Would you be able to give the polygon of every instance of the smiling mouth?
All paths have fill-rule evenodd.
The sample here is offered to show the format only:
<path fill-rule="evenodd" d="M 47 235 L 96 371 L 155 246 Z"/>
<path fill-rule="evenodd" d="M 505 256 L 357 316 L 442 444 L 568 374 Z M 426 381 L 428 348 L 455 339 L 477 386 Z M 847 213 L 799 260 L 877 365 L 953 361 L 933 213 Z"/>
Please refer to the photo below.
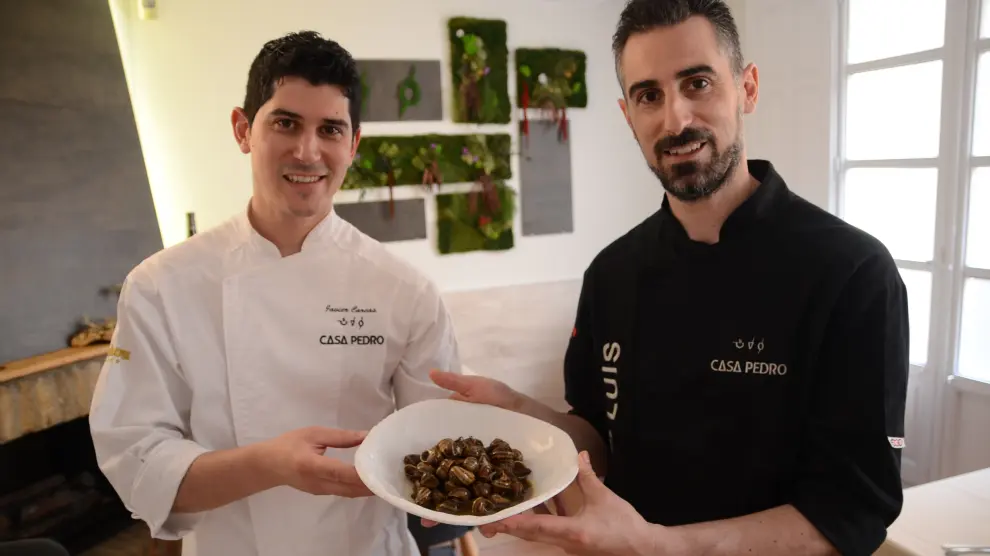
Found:
<path fill-rule="evenodd" d="M 325 175 L 308 175 L 288 174 L 284 174 L 283 178 L 289 182 L 295 184 L 311 184 L 320 181 L 326 177 Z"/>
<path fill-rule="evenodd" d="M 700 142 L 695 142 L 672 149 L 668 149 L 663 151 L 665 155 L 674 156 L 688 156 L 696 153 L 704 147 L 706 143 L 705 141 L 698 141 Z"/>

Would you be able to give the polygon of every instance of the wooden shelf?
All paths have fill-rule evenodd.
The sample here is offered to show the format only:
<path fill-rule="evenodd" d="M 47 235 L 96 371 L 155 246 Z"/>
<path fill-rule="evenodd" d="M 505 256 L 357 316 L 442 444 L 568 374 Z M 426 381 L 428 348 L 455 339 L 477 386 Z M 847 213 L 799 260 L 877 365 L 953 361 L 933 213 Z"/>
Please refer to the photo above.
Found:
<path fill-rule="evenodd" d="M 110 344 L 103 343 L 77 348 L 72 347 L 28 358 L 13 361 L 0 365 L 0 383 L 18 379 L 33 374 L 47 371 L 80 361 L 106 356 Z"/>

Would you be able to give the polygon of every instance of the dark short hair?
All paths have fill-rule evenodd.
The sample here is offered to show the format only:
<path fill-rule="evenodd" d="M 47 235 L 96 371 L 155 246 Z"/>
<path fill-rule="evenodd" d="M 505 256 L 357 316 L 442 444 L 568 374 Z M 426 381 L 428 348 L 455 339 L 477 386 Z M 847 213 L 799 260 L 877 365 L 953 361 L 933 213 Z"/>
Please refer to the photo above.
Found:
<path fill-rule="evenodd" d="M 655 28 L 672 26 L 682 23 L 692 16 L 703 16 L 713 25 L 720 44 L 729 57 L 732 70 L 736 76 L 741 75 L 744 66 L 738 31 L 729 7 L 721 0 L 628 0 L 621 14 L 613 39 L 613 51 L 617 71 L 622 53 L 630 37 L 635 34 L 649 31 Z"/>
<path fill-rule="evenodd" d="M 318 32 L 303 31 L 288 34 L 270 41 L 263 46 L 250 67 L 243 109 L 252 124 L 259 108 L 273 96 L 277 82 L 286 77 L 302 77 L 313 85 L 340 85 L 349 101 L 349 110 L 352 128 L 355 132 L 360 126 L 361 84 L 356 62 L 350 53 L 336 42 L 322 37 Z"/>

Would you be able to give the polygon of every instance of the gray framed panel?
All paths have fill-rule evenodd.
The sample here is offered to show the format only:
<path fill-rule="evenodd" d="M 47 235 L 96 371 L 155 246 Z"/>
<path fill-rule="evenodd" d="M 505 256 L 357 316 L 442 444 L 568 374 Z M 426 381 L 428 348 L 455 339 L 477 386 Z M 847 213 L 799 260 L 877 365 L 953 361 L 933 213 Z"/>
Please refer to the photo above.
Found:
<path fill-rule="evenodd" d="M 117 299 L 112 289 L 136 265 L 163 246 L 108 3 L 104 0 L 0 0 L 3 16 L 0 20 L 0 283 L 3 287 L 0 319 L 0 364 L 65 348 L 84 316 L 98 321 L 115 316 Z"/>
<path fill-rule="evenodd" d="M 394 200 L 394 215 L 389 215 L 389 201 L 378 201 L 334 204 L 335 210 L 340 217 L 349 222 L 364 233 L 381 242 L 389 242 L 426 239 L 427 235 L 424 199 Z"/>
<path fill-rule="evenodd" d="M 522 235 L 527 236 L 566 233 L 573 232 L 573 211 L 570 142 L 559 142 L 555 123 L 530 120 L 528 137 L 519 136 L 522 149 L 520 157 L 520 179 Z"/>
<path fill-rule="evenodd" d="M 438 121 L 443 119 L 443 109 L 441 83 L 441 64 L 439 60 L 357 60 L 358 69 L 362 77 L 362 83 L 365 93 L 362 105 L 361 120 L 370 122 L 381 121 Z M 399 86 L 405 83 L 414 82 L 418 90 L 418 102 L 407 106 L 400 115 Z"/>

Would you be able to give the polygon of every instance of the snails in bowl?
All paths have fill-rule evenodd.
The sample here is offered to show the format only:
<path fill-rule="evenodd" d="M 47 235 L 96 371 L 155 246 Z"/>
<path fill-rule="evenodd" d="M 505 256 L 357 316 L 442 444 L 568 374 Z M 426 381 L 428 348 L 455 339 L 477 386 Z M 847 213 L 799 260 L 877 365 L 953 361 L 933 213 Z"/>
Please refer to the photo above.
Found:
<path fill-rule="evenodd" d="M 474 437 L 460 437 L 456 439 L 445 438 L 418 454 L 410 454 L 403 457 L 404 475 L 411 485 L 410 497 L 417 505 L 440 512 L 457 515 L 486 516 L 525 501 L 532 491 L 531 471 L 524 462 L 523 454 L 503 440 L 496 438 L 487 446 L 480 440 Z"/>

